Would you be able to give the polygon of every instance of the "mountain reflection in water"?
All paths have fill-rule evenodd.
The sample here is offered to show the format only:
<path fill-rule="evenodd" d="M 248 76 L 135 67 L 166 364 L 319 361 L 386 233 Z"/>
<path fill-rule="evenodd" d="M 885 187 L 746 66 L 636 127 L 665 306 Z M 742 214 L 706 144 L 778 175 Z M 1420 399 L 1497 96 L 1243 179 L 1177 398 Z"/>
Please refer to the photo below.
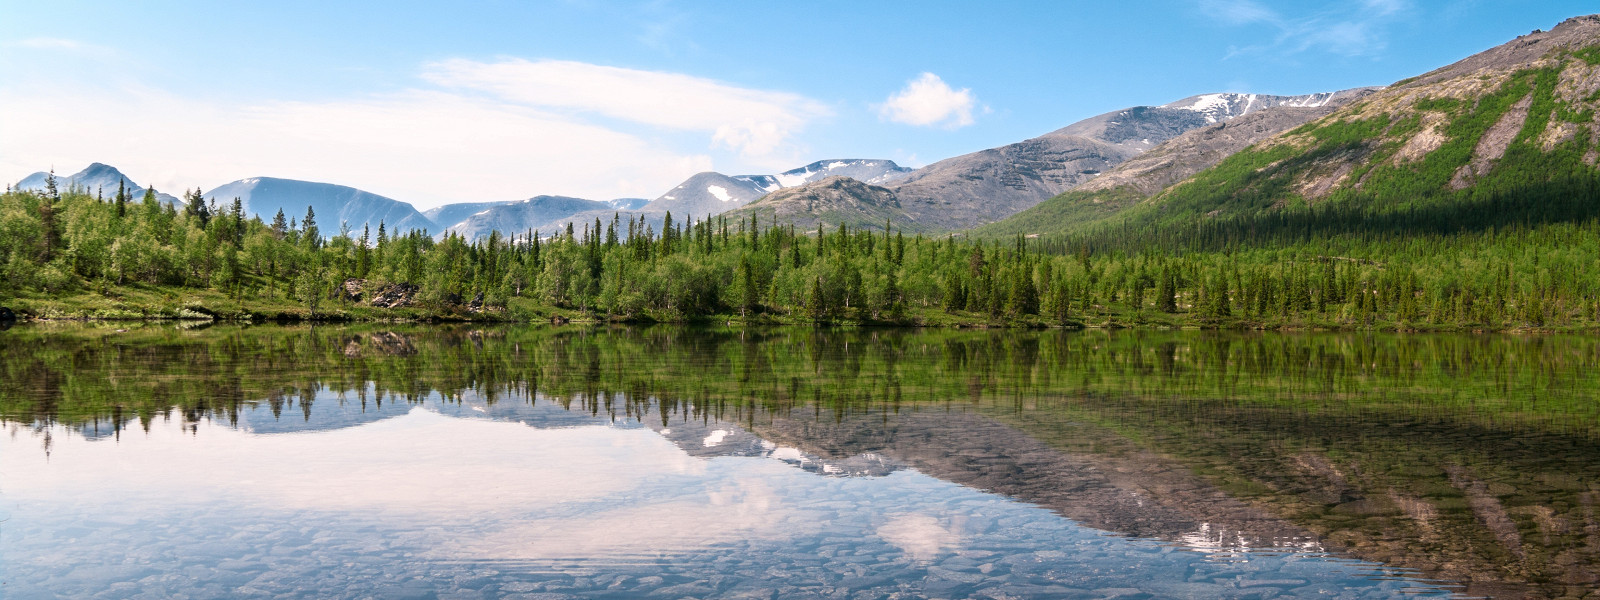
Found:
<path fill-rule="evenodd" d="M 531 592 L 579 595 L 1107 596 L 1122 593 L 1227 597 L 1258 595 L 1376 597 L 1433 590 L 1503 597 L 1580 597 L 1595 587 L 1599 548 L 1600 446 L 1596 444 L 1596 343 L 1586 338 L 1161 334 L 646 329 L 246 328 L 104 330 L 28 326 L 3 333 L 0 414 L 11 434 L 2 455 L 11 524 L 0 529 L 8 590 L 115 584 L 198 596 L 318 590 L 336 580 L 363 579 L 368 594 Z M 207 506 L 154 527 L 139 503 Z M 69 559 L 90 538 L 124 555 Z"/>

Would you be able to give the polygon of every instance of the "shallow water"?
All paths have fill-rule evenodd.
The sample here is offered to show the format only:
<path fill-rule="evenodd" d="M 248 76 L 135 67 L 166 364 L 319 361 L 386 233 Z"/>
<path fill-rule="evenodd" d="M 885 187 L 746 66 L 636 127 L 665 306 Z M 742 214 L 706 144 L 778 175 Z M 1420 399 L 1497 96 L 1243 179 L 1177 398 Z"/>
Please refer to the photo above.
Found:
<path fill-rule="evenodd" d="M 1594 588 L 1600 547 L 1596 340 L 1585 338 L 1221 335 L 1193 333 L 950 332 L 680 329 L 240 328 L 176 329 L 26 326 L 0 333 L 0 519 L 0 581 L 5 597 L 599 597 L 1382 598 L 1406 596 L 1582 597 Z"/>

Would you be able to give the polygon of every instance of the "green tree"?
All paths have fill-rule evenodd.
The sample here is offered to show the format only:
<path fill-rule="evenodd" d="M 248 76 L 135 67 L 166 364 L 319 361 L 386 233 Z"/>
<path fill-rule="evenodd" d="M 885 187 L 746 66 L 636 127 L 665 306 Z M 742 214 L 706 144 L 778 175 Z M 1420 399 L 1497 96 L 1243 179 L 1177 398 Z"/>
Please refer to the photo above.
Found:
<path fill-rule="evenodd" d="M 741 317 L 758 310 L 760 300 L 760 290 L 754 276 L 748 257 L 741 259 L 739 270 L 739 286 L 740 296 L 739 305 Z"/>
<path fill-rule="evenodd" d="M 1176 291 L 1176 283 L 1175 276 L 1170 267 L 1164 267 L 1159 282 L 1156 299 L 1158 309 L 1169 314 L 1177 312 Z"/>

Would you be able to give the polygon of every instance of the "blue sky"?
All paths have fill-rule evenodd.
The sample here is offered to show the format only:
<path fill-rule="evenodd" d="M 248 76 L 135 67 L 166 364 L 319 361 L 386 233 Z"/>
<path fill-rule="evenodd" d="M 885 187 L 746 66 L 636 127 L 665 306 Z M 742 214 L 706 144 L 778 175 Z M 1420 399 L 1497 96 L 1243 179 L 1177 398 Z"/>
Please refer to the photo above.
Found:
<path fill-rule="evenodd" d="M 164 190 L 212 186 L 255 175 L 340 182 L 426 207 L 453 201 L 517 199 L 537 194 L 653 198 L 694 172 L 771 173 L 825 158 L 888 158 L 913 166 L 1038 135 L 1101 112 L 1217 91 L 1293 94 L 1390 84 L 1596 8 L 1589 2 L 1358 0 L 1324 3 L 1217 0 L 1076 3 L 822 2 L 262 2 L 44 2 L 2 0 L 0 12 L 0 178 L 9 182 L 50 166 L 68 174 L 93 161 L 106 162 Z"/>

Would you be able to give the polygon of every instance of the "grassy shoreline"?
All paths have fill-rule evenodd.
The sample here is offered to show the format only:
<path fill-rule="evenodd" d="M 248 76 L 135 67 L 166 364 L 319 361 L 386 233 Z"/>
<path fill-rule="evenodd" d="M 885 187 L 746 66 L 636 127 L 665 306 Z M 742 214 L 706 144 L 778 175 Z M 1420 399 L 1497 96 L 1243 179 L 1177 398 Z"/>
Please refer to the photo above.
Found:
<path fill-rule="evenodd" d="M 1074 314 L 1062 323 L 1034 315 L 996 317 L 967 311 L 950 312 L 935 306 L 907 308 L 901 319 L 845 318 L 819 322 L 801 314 L 766 311 L 750 315 L 722 314 L 691 316 L 661 314 L 611 315 L 552 306 L 517 297 L 506 306 L 472 311 L 465 306 L 382 308 L 351 301 L 327 301 L 312 311 L 304 302 L 258 297 L 236 298 L 215 290 L 127 284 L 103 290 L 82 290 L 66 295 L 43 294 L 0 298 L 0 306 L 14 310 L 18 321 L 97 321 L 158 322 L 165 321 L 371 323 L 477 323 L 602 325 L 607 324 L 686 324 L 709 323 L 745 326 L 829 325 L 834 326 L 932 328 L 1214 330 L 1299 332 L 1478 333 L 1539 334 L 1600 332 L 1600 323 L 1539 328 L 1520 324 L 1489 327 L 1479 324 L 1397 322 L 1385 320 L 1357 321 L 1331 312 L 1306 318 L 1208 318 L 1186 308 L 1174 313 L 1147 310 L 1137 312 L 1097 306 L 1086 314 Z"/>

